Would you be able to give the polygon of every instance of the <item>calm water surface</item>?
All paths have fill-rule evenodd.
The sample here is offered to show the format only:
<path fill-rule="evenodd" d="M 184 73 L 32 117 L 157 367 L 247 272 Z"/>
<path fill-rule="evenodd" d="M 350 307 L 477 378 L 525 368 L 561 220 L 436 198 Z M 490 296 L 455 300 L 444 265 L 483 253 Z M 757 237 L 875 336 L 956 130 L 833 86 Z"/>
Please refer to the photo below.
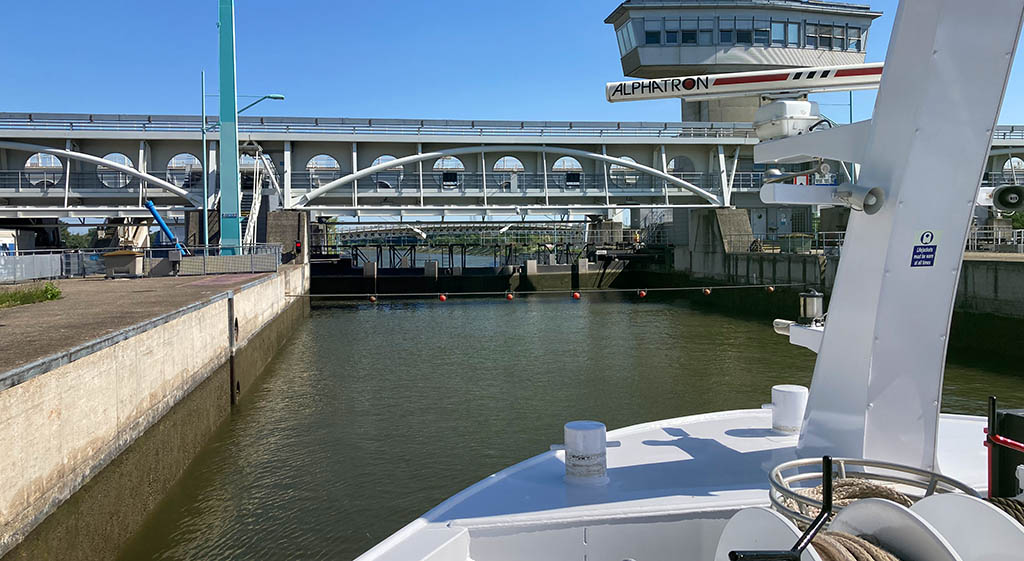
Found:
<path fill-rule="evenodd" d="M 558 297 L 520 298 L 513 302 L 490 300 L 411 301 L 376 304 L 315 304 L 310 319 L 301 325 L 255 389 L 225 423 L 125 551 L 121 559 L 351 559 L 457 491 L 510 464 L 542 452 L 561 439 L 563 422 L 587 417 L 603 421 L 610 429 L 645 421 L 725 409 L 756 407 L 770 399 L 770 386 L 779 383 L 809 384 L 815 355 L 774 334 L 769 322 L 745 320 L 692 309 L 684 302 L 588 297 L 579 303 Z M 995 392 L 1007 407 L 1024 407 L 1024 378 L 1014 365 L 973 361 L 952 362 L 947 369 L 943 410 L 983 414 L 986 396 Z"/>

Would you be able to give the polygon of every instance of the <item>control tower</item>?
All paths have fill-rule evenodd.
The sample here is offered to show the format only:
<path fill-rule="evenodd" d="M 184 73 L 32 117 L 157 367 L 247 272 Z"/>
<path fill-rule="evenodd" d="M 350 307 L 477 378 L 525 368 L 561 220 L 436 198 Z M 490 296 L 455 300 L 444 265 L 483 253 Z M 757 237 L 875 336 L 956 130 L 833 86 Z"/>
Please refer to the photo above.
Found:
<path fill-rule="evenodd" d="M 882 14 L 865 5 L 819 0 L 625 0 L 604 20 L 615 27 L 623 72 L 627 77 L 652 78 L 801 67 L 858 64 L 864 62 L 867 35 L 871 22 Z M 718 100 L 682 103 L 681 121 L 751 122 L 760 101 L 758 97 L 738 97 Z"/>

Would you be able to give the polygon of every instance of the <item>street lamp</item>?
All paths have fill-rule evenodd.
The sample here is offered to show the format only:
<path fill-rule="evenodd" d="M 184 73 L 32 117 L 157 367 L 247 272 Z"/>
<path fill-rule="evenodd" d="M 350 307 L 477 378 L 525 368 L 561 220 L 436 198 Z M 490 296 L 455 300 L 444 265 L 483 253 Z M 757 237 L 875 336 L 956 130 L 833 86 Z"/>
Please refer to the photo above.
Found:
<path fill-rule="evenodd" d="M 281 94 L 271 94 L 263 96 L 242 108 L 237 111 L 236 114 L 240 114 L 250 108 L 263 101 L 268 99 L 273 100 L 284 100 L 285 96 Z"/>
<path fill-rule="evenodd" d="M 201 71 L 202 85 L 202 120 L 201 124 L 202 140 L 203 196 L 203 237 L 204 255 L 209 242 L 208 227 L 209 214 L 208 179 L 208 151 L 206 135 L 214 126 L 207 126 L 206 110 L 205 105 L 205 71 Z M 267 99 L 276 100 L 283 100 L 286 98 L 281 94 L 269 94 L 262 97 L 244 107 L 236 112 L 236 115 Z"/>

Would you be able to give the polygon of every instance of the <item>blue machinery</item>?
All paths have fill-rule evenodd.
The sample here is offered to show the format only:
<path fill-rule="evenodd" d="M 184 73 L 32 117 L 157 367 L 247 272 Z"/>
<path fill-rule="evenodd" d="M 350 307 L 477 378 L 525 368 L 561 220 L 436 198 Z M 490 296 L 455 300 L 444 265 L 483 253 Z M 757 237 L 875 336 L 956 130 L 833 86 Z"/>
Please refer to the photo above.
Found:
<path fill-rule="evenodd" d="M 171 240 L 175 248 L 179 250 L 183 256 L 189 254 L 188 250 L 178 241 L 158 212 L 153 202 L 148 200 L 144 204 L 156 220 L 163 233 Z"/>

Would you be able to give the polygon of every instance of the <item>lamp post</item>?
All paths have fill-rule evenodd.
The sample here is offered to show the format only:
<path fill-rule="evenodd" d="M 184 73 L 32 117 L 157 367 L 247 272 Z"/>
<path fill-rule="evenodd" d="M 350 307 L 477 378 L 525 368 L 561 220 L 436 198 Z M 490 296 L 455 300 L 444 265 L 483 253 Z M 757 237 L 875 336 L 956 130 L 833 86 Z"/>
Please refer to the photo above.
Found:
<path fill-rule="evenodd" d="M 207 133 L 215 127 L 213 126 L 208 126 L 207 122 L 205 102 L 206 95 L 205 90 L 205 71 L 201 71 L 201 76 L 201 124 L 202 146 L 203 194 L 203 202 L 202 209 L 203 213 L 202 234 L 203 238 L 204 254 L 208 251 L 209 237 L 208 229 L 209 211 L 208 166 L 208 152 Z M 249 104 L 236 112 L 236 115 L 252 107 L 262 101 L 267 99 L 276 100 L 283 100 L 286 98 L 281 94 L 267 94 Z"/>

